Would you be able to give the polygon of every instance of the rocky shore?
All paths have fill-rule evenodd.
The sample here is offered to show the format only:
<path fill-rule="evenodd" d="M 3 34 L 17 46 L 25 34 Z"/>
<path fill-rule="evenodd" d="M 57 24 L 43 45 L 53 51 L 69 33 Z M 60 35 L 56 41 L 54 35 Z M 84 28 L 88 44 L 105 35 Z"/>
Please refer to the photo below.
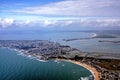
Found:
<path fill-rule="evenodd" d="M 61 59 L 72 60 L 86 64 L 96 69 L 99 73 L 98 77 L 99 77 L 100 80 L 119 80 L 120 78 L 120 59 L 115 57 L 113 58 L 115 59 L 111 58 L 111 54 L 109 58 L 108 59 L 108 55 L 107 57 L 102 54 L 103 55 L 100 55 L 96 53 L 93 56 L 92 52 L 91 54 L 89 54 L 85 52 L 83 52 L 74 48 L 69 47 L 71 46 L 65 45 L 61 45 L 58 43 L 53 42 L 45 40 L 0 40 L 0 47 L 4 47 L 16 50 L 26 55 L 35 57 L 40 60 L 45 60 L 58 58 Z"/>

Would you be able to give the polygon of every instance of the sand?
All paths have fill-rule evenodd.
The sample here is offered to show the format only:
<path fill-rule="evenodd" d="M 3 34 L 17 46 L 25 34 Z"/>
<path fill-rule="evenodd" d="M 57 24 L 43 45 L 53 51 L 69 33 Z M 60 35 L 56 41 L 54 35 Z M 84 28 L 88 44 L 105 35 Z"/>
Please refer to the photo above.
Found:
<path fill-rule="evenodd" d="M 89 70 L 93 75 L 94 76 L 94 80 L 100 80 L 99 76 L 99 72 L 97 71 L 96 70 L 96 69 L 84 63 L 78 61 L 72 60 L 65 60 L 63 61 L 71 62 L 78 65 L 82 66 Z"/>

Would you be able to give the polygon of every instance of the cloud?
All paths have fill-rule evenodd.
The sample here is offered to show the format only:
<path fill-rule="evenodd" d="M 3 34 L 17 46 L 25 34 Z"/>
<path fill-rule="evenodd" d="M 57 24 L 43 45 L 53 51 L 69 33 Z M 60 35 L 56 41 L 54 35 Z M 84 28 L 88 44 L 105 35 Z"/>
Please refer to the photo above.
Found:
<path fill-rule="evenodd" d="M 41 25 L 44 27 L 63 27 L 68 26 L 72 24 L 73 24 L 74 20 L 43 20 L 42 22 L 41 20 Z M 40 24 L 39 22 L 38 24 Z"/>
<path fill-rule="evenodd" d="M 30 27 L 35 27 L 35 26 L 39 28 L 41 27 L 50 28 L 60 28 L 58 27 L 65 28 L 71 28 L 77 27 L 78 29 L 82 27 L 91 27 L 96 28 L 100 27 L 107 28 L 113 27 L 114 28 L 120 28 L 120 7 L 119 2 L 120 4 L 120 0 L 98 0 L 100 1 L 94 0 L 63 0 L 63 1 L 47 3 L 48 4 L 36 5 L 37 6 L 33 5 L 32 6 L 23 4 L 16 4 L 16 7 L 9 7 L 9 5 L 5 4 L 0 7 L 1 8 L 0 12 L 3 14 L 0 14 L 0 16 L 3 18 L 0 18 L 0 28 L 8 28 L 12 26 L 13 27 L 18 27 L 16 28 L 23 27 L 23 28 L 25 27 L 29 28 Z"/>
<path fill-rule="evenodd" d="M 55 20 L 44 20 L 42 24 L 44 25 L 42 26 L 47 26 L 54 25 L 58 22 Z"/>
<path fill-rule="evenodd" d="M 14 19 L 9 18 L 5 18 L 5 19 L 0 18 L 0 27 L 6 28 L 7 27 L 13 24 L 14 20 Z"/>
<path fill-rule="evenodd" d="M 107 27 L 109 27 L 107 28 L 112 27 L 117 27 L 115 26 L 120 27 L 120 19 L 108 18 L 105 19 L 88 19 L 82 20 L 79 22 L 81 26 L 87 26 L 100 27 L 104 27 L 102 28 Z"/>
<path fill-rule="evenodd" d="M 97 19 L 93 18 L 79 19 L 74 20 L 76 19 L 70 20 L 39 20 L 35 21 L 27 20 L 17 20 L 9 18 L 0 18 L 0 28 L 4 28 L 15 27 L 20 28 L 18 27 L 29 28 L 33 28 L 31 27 L 35 28 L 34 27 L 40 28 L 42 27 L 49 28 L 53 27 L 51 28 L 59 29 L 60 27 L 64 29 L 65 28 L 77 28 L 79 29 L 83 27 L 85 28 L 89 27 L 96 28 L 112 28 L 110 27 L 115 28 L 120 28 L 120 19 L 118 18 L 106 18 L 102 19 L 96 18 Z"/>
<path fill-rule="evenodd" d="M 32 21 L 28 20 L 17 20 L 10 18 L 0 18 L 0 28 L 6 28 L 14 26 L 12 27 L 16 26 L 14 27 L 19 27 L 32 26 L 33 22 L 32 24 Z"/>
<path fill-rule="evenodd" d="M 114 17 L 115 16 L 120 16 L 120 4 L 119 6 L 120 0 L 98 0 L 100 1 L 94 0 L 66 0 L 64 1 L 56 2 L 43 5 L 37 6 L 27 7 L 21 8 L 23 9 L 7 10 L 9 12 L 19 13 L 28 14 L 46 15 L 59 16 L 100 16 L 98 17 L 103 16 L 110 16 Z"/>

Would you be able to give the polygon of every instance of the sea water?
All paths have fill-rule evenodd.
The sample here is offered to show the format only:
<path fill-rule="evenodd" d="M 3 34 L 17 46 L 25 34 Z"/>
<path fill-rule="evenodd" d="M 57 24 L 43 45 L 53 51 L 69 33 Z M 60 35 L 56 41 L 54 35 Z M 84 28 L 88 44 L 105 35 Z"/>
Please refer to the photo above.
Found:
<path fill-rule="evenodd" d="M 92 75 L 90 71 L 83 67 L 69 62 L 61 61 L 57 62 L 53 60 L 49 60 L 45 62 L 37 60 L 36 58 L 31 58 L 26 56 L 18 55 L 16 54 L 21 54 L 15 51 L 11 50 L 10 50 L 6 48 L 0 48 L 0 80 L 79 80 L 83 79 L 82 80 L 86 79 L 89 80 L 93 80 L 93 78 L 91 78 L 91 74 Z"/>

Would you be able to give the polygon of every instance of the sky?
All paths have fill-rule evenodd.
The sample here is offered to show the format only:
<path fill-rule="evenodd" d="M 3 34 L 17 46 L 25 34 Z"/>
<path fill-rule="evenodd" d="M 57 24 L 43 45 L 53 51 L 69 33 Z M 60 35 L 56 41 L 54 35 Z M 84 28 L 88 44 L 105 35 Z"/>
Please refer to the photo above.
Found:
<path fill-rule="evenodd" d="M 25 29 L 34 28 L 56 28 L 65 28 L 63 29 L 71 28 L 71 29 L 75 28 L 76 30 L 86 28 L 86 29 L 88 28 L 101 29 L 105 28 L 106 29 L 120 29 L 120 0 L 0 0 L 0 29 L 5 29 L 10 28 L 14 29 L 19 28 Z"/>

